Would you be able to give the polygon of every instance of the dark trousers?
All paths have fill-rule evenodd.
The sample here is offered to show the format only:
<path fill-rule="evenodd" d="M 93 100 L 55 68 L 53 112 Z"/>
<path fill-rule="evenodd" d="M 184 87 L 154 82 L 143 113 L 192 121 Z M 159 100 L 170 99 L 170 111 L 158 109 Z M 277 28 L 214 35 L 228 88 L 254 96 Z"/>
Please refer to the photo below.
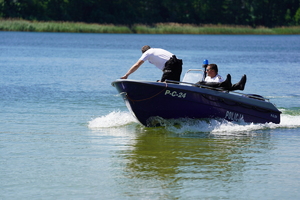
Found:
<path fill-rule="evenodd" d="M 180 77 L 182 72 L 182 65 L 183 63 L 181 59 L 177 59 L 175 55 L 173 55 L 165 64 L 165 66 L 163 70 L 163 74 L 161 80 L 161 82 L 163 82 L 167 79 L 168 80 L 180 81 Z"/>

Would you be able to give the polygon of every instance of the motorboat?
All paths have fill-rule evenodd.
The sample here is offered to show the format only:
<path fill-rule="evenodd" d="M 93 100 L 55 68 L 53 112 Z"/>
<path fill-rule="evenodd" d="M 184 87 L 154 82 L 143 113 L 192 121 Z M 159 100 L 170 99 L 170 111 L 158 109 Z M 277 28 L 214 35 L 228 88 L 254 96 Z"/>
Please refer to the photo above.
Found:
<path fill-rule="evenodd" d="M 123 99 L 128 109 L 139 122 L 145 126 L 150 127 L 159 125 L 159 119 L 178 119 L 182 118 L 201 119 L 224 119 L 228 121 L 252 123 L 272 123 L 279 124 L 281 112 L 268 99 L 256 94 L 246 94 L 234 91 L 229 91 L 219 88 L 213 88 L 203 85 L 197 84 L 198 80 L 202 80 L 206 72 L 200 69 L 189 69 L 181 82 L 173 81 L 159 82 L 138 80 L 122 79 L 118 79 L 112 82 L 112 86 L 116 88 L 120 95 Z"/>

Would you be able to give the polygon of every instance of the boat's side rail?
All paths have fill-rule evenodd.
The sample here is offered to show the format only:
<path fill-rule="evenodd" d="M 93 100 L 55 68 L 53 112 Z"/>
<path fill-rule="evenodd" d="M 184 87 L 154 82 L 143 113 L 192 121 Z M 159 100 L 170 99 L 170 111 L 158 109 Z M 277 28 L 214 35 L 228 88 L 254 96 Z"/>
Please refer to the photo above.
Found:
<path fill-rule="evenodd" d="M 229 91 L 227 90 L 223 90 L 225 89 L 211 87 L 204 85 L 193 83 L 185 82 L 170 80 L 166 80 L 167 83 L 171 83 L 180 84 L 188 85 L 198 87 L 209 89 L 210 89 L 223 92 L 228 92 L 229 94 Z M 246 94 L 234 91 L 230 91 L 230 93 L 232 93 L 246 97 L 255 99 L 265 101 L 271 102 L 270 101 L 268 98 L 265 98 L 259 95 L 253 94 Z"/>

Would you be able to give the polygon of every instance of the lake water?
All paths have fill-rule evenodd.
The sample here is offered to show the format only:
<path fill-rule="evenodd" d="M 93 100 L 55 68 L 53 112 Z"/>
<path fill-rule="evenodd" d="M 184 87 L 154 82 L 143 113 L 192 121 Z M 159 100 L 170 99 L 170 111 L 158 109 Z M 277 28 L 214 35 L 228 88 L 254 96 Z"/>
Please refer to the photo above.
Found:
<path fill-rule="evenodd" d="M 0 185 L 0 199 L 161 199 L 300 199 L 300 175 L 300 35 L 281 36 L 221 35 L 156 35 L 108 34 L 40 33 L 0 32 Z M 247 74 L 245 93 L 258 94 L 270 99 L 283 113 L 280 124 L 238 124 L 213 120 L 207 121 L 196 121 L 190 120 L 180 121 L 180 126 L 171 126 L 148 128 L 141 126 L 130 114 L 111 82 L 125 74 L 141 55 L 140 48 L 145 44 L 166 49 L 177 55 L 184 62 L 183 69 L 200 68 L 204 59 L 217 64 L 221 75 L 231 74 L 233 83 L 237 82 L 243 74 Z M 161 72 L 151 64 L 146 63 L 129 78 L 133 79 L 150 80 L 155 81 L 161 77 Z"/>

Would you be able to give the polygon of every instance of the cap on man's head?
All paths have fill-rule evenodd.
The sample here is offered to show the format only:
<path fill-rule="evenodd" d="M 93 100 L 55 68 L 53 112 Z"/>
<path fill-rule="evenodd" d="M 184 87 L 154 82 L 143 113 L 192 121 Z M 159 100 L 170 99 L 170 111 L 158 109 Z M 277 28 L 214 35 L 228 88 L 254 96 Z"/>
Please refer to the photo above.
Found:
<path fill-rule="evenodd" d="M 147 45 L 143 46 L 141 50 L 142 52 L 143 53 L 150 49 L 151 47 Z"/>

